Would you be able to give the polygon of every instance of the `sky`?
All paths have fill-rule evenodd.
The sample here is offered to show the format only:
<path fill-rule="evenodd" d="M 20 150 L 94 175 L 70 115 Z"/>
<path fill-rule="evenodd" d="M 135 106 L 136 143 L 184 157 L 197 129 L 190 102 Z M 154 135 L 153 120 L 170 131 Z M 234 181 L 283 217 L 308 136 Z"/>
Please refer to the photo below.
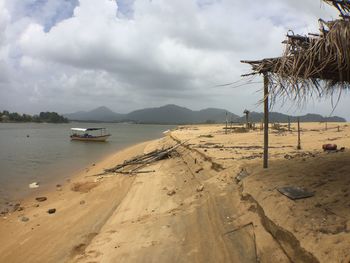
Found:
<path fill-rule="evenodd" d="M 301 34 L 318 31 L 318 19 L 334 19 L 339 16 L 334 9 L 318 0 L 258 0 L 252 1 L 230 0 L 41 0 L 0 0 L 0 109 L 25 113 L 37 113 L 41 111 L 54 111 L 66 113 L 106 106 L 116 112 L 125 113 L 141 108 L 175 104 L 197 110 L 211 107 L 226 109 L 237 114 L 242 114 L 244 110 L 262 111 L 262 106 L 258 102 L 262 97 L 262 78 L 257 76 L 251 84 L 239 86 L 247 81 L 240 76 L 251 71 L 249 66 L 239 61 L 279 56 L 283 51 L 283 41 L 288 30 Z M 301 106 L 289 103 L 276 104 L 272 110 L 294 115 L 310 112 L 329 116 L 334 108 L 330 99 L 319 101 L 314 99 Z M 347 106 L 350 102 L 350 94 L 344 93 L 333 114 L 350 119 L 350 112 Z M 219 85 L 233 82 L 237 84 L 226 86 Z"/>

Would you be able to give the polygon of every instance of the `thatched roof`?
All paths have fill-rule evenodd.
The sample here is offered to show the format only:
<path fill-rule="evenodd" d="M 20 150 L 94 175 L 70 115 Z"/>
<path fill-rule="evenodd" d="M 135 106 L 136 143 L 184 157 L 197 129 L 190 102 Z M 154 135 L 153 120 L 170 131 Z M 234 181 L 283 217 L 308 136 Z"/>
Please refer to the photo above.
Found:
<path fill-rule="evenodd" d="M 287 34 L 286 40 L 283 42 L 286 46 L 284 54 L 280 57 L 253 61 L 243 61 L 241 62 L 251 64 L 253 72 L 246 75 L 259 74 L 267 74 L 269 78 L 270 88 L 270 95 L 274 98 L 278 95 L 286 95 L 294 100 L 304 99 L 309 96 L 322 96 L 331 94 L 335 91 L 350 89 L 350 0 L 322 0 L 325 2 L 334 6 L 340 13 L 340 18 L 333 21 L 327 21 L 319 20 L 320 28 L 320 32 L 316 34 L 310 34 L 306 36 L 297 35 L 290 31 Z"/>

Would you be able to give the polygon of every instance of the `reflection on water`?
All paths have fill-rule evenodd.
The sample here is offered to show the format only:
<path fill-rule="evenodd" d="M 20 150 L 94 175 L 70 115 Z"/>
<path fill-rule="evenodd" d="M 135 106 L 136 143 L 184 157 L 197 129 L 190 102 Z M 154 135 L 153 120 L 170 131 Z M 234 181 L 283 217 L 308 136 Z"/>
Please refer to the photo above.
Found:
<path fill-rule="evenodd" d="M 161 137 L 163 131 L 171 128 L 174 126 L 158 125 L 112 124 L 71 123 L 65 124 L 6 123 L 0 123 L 0 204 L 5 201 L 24 196 L 30 191 L 28 184 L 35 181 L 39 181 L 41 188 L 63 180 L 74 173 L 95 162 L 100 160 L 105 156 L 129 145 L 144 141 Z M 69 136 L 71 127 L 96 127 L 99 126 L 106 127 L 112 135 L 106 143 L 92 142 L 70 141 Z"/>

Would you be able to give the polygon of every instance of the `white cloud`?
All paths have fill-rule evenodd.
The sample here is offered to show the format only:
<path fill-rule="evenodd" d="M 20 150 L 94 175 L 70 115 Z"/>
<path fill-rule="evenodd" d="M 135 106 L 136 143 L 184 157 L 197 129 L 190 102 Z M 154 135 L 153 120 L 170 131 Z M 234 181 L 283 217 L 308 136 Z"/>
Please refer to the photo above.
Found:
<path fill-rule="evenodd" d="M 42 12 L 41 16 L 33 14 L 26 7 L 28 3 L 32 5 L 39 4 L 34 0 L 24 2 L 8 0 L 2 4 L 0 11 L 8 16 L 0 16 L 0 69 L 2 56 L 9 71 L 5 76 L 12 81 L 8 87 L 14 94 L 7 95 L 0 92 L 0 103 L 10 107 L 16 93 L 24 93 L 31 97 L 31 103 L 23 106 L 18 110 L 43 108 L 64 112 L 90 108 L 104 104 L 118 111 L 126 111 L 141 107 L 161 105 L 167 103 L 177 103 L 191 108 L 218 107 L 225 107 L 235 112 L 240 112 L 242 108 L 253 107 L 260 98 L 255 92 L 259 85 L 237 89 L 213 88 L 217 84 L 231 82 L 239 79 L 241 74 L 249 71 L 249 67 L 240 63 L 240 59 L 253 59 L 280 55 L 284 49 L 281 43 L 288 28 L 300 33 L 317 30 L 317 18 L 336 16 L 336 13 L 327 6 L 320 6 L 317 0 L 280 1 L 276 0 L 251 2 L 226 0 L 217 1 L 159 0 L 139 0 L 123 2 L 107 0 L 80 0 L 78 5 L 69 1 L 51 0 L 34 9 Z M 47 25 L 53 21 L 59 21 L 47 30 Z M 320 106 L 319 111 L 327 112 L 325 106 Z M 71 11 L 72 17 L 66 17 Z"/>

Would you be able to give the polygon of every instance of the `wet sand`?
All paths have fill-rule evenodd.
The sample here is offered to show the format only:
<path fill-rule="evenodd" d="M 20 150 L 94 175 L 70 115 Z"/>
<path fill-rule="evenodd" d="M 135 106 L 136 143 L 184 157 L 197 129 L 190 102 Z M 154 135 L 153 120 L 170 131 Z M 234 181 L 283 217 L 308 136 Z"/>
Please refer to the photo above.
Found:
<path fill-rule="evenodd" d="M 296 222 L 305 219 L 305 214 L 314 215 L 309 207 L 325 206 L 333 211 L 333 194 L 335 199 L 343 189 L 338 187 L 346 172 L 347 150 L 350 146 L 349 128 L 342 123 L 340 132 L 329 124 L 326 132 L 323 124 L 303 124 L 302 150 L 296 151 L 296 132 L 271 131 L 271 169 L 261 170 L 262 131 L 251 131 L 247 133 L 224 133 L 223 126 L 213 125 L 183 126 L 173 131 L 165 138 L 137 145 L 112 155 L 94 166 L 87 167 L 86 171 L 74 176 L 55 190 L 45 193 L 46 201 L 38 202 L 33 198 L 23 201 L 20 206 L 25 209 L 0 217 L 0 262 L 258 262 L 301 262 L 305 259 L 310 262 L 328 262 L 333 257 L 337 263 L 348 258 L 347 249 L 350 236 L 346 227 L 333 232 L 329 228 L 317 235 L 312 234 L 320 228 Z M 156 172 L 131 176 L 115 174 L 99 177 L 95 175 L 134 156 L 177 143 L 187 142 L 177 149 L 178 154 L 168 159 L 156 162 L 145 168 Z M 340 168 L 333 171 L 333 181 L 325 182 L 322 194 L 295 202 L 277 193 L 276 187 L 287 183 L 308 182 L 299 186 L 311 187 L 319 178 L 315 169 L 325 169 L 319 164 L 327 162 L 338 162 Z M 322 143 L 331 142 L 346 147 L 345 152 L 330 154 L 322 152 Z M 235 178 L 243 168 L 248 176 L 240 183 Z M 350 201 L 343 191 L 343 197 L 335 213 Z M 349 221 L 350 213 L 343 209 L 340 216 Z M 330 224 L 341 222 L 328 216 L 326 221 Z M 298 178 L 290 177 L 297 174 L 301 169 L 303 176 Z M 46 213 L 49 208 L 55 208 L 56 212 L 52 214 Z M 314 174 L 313 178 L 306 176 L 311 169 Z M 325 223 L 316 220 L 313 226 Z M 282 178 L 294 178 L 283 182 Z M 312 190 L 319 191 L 316 185 Z M 343 158 L 341 163 L 337 158 Z"/>

